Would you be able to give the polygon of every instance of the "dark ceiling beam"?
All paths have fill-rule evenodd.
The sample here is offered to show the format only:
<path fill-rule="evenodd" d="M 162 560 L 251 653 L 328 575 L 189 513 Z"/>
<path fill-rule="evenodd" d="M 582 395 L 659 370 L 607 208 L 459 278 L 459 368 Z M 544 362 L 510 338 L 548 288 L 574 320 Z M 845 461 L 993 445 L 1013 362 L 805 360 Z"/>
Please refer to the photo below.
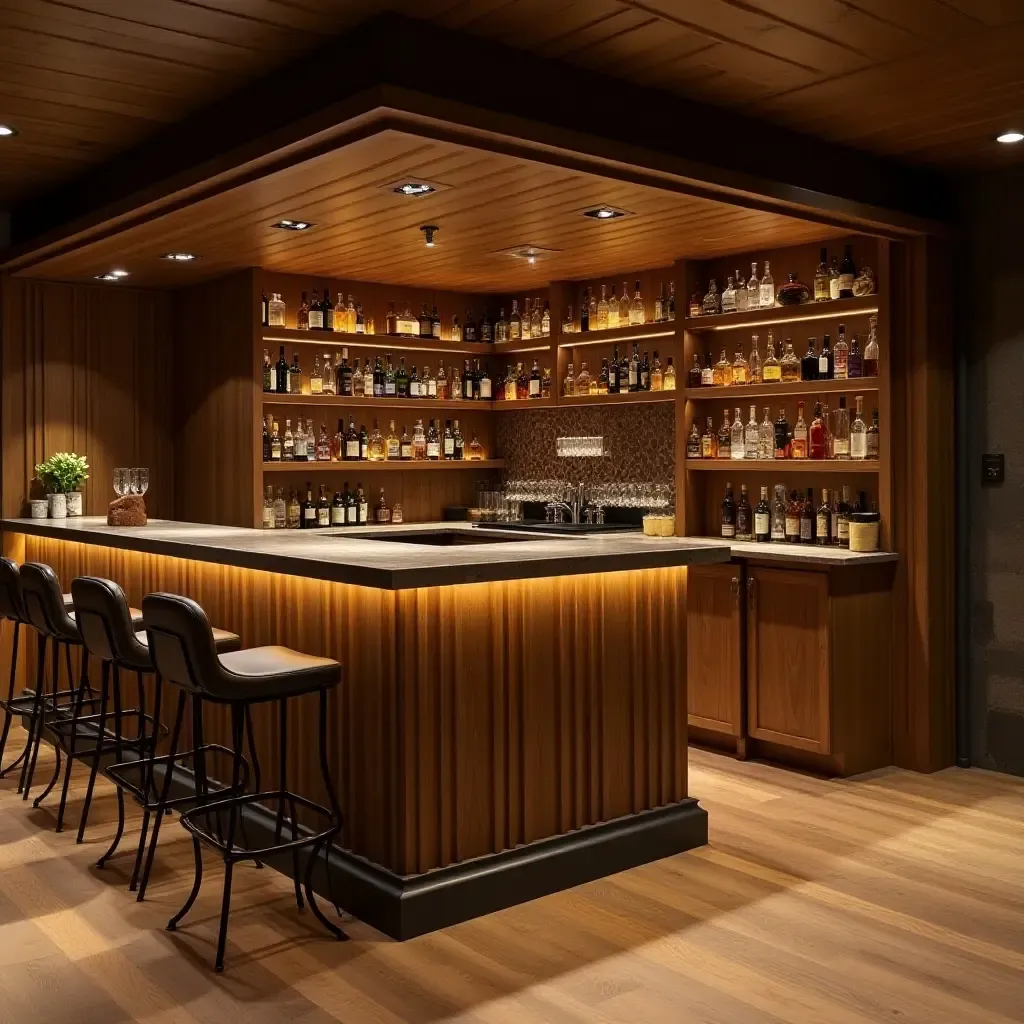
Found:
<path fill-rule="evenodd" d="M 322 140 L 325 145 L 339 125 L 369 112 L 383 94 L 416 96 L 476 110 L 480 121 L 493 111 L 495 125 L 508 118 L 542 125 L 548 137 L 601 137 L 605 142 L 657 153 L 696 171 L 712 186 L 739 182 L 766 195 L 791 193 L 827 211 L 841 200 L 939 222 L 949 219 L 947 181 L 934 172 L 908 167 L 724 110 L 641 87 L 388 12 L 355 27 L 342 44 L 335 38 L 295 63 L 165 129 L 152 140 L 62 186 L 15 207 L 10 223 L 13 250 L 25 252 L 174 195 L 182 200 L 243 165 L 250 165 L 248 176 L 273 154 Z"/>

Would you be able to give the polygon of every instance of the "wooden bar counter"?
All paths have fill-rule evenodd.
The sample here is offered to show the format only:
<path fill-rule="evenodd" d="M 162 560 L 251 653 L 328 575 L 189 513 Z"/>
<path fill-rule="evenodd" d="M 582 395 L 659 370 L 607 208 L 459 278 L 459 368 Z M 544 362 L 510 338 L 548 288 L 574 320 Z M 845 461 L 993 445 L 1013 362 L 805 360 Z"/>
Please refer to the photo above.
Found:
<path fill-rule="evenodd" d="M 214 624 L 240 633 L 245 646 L 280 644 L 341 661 L 345 676 L 333 708 L 329 751 L 346 818 L 342 849 L 332 858 L 333 893 L 345 908 L 394 937 L 405 938 L 705 843 L 707 817 L 687 791 L 686 594 L 687 565 L 725 562 L 729 548 L 699 540 L 623 534 L 581 538 L 504 534 L 494 543 L 466 544 L 487 532 L 463 523 L 309 531 L 265 531 L 154 520 L 142 529 L 114 529 L 92 517 L 65 522 L 4 519 L 4 552 L 18 562 L 40 561 L 53 566 L 66 590 L 78 574 L 118 580 L 134 605 L 149 591 L 170 591 L 193 597 Z M 319 800 L 310 710 L 290 718 L 289 775 L 301 790 Z M 256 728 L 265 778 L 275 774 L 276 715 L 257 715 Z M 444 546 L 411 542 L 434 530 L 451 534 Z M 207 711 L 213 731 L 225 732 L 224 718 L 214 707 Z M 413 534 L 398 543 L 381 538 Z"/>

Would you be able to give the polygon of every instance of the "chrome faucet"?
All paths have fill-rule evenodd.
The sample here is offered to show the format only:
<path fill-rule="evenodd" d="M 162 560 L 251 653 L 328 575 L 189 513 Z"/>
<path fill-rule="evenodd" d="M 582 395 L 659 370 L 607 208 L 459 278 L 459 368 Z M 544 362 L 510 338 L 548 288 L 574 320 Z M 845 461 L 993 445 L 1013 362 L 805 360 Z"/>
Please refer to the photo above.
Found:
<path fill-rule="evenodd" d="M 568 513 L 571 524 L 579 524 L 582 520 L 582 515 L 586 506 L 586 494 L 584 485 L 582 481 L 577 487 L 570 484 L 566 486 L 562 499 L 549 502 L 546 507 L 550 522 L 564 522 L 562 515 Z"/>

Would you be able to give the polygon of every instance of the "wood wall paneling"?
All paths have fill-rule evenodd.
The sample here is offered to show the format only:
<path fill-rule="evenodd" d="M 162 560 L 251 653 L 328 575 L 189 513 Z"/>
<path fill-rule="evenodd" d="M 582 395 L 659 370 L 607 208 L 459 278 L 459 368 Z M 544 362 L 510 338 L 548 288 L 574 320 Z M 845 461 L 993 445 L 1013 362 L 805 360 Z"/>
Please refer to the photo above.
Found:
<path fill-rule="evenodd" d="M 43 495 L 34 477 L 34 466 L 55 451 L 72 450 L 88 457 L 91 477 L 83 487 L 85 514 L 103 514 L 113 497 L 112 470 L 118 466 L 147 466 L 150 470 L 150 487 L 145 500 L 152 516 L 172 516 L 175 497 L 175 478 L 171 375 L 173 356 L 170 295 L 119 285 L 73 285 L 5 277 L 2 282 L 3 326 L 3 513 L 8 516 L 27 515 L 27 499 Z"/>

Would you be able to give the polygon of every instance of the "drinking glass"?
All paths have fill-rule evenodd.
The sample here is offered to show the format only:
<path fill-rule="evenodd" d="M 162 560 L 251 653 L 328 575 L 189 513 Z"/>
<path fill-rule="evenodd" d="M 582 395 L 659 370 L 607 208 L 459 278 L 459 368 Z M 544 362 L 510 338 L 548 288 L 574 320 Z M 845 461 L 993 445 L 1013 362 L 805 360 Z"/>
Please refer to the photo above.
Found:
<path fill-rule="evenodd" d="M 133 487 L 132 492 L 141 496 L 147 492 L 149 484 L 149 468 L 135 468 L 131 471 L 133 480 L 132 481 Z"/>
<path fill-rule="evenodd" d="M 130 481 L 130 470 L 127 468 L 115 468 L 113 472 L 113 487 L 118 498 L 129 493 Z"/>

